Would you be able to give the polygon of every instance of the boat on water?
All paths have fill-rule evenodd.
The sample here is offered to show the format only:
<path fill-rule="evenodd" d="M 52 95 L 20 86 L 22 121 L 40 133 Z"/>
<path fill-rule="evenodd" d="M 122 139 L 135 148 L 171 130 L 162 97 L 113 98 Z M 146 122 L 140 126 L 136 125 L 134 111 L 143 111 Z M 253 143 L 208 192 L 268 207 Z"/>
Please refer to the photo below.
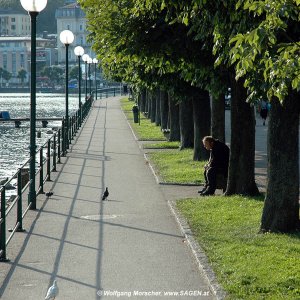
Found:
<path fill-rule="evenodd" d="M 10 115 L 8 111 L 0 111 L 0 120 L 10 120 Z"/>

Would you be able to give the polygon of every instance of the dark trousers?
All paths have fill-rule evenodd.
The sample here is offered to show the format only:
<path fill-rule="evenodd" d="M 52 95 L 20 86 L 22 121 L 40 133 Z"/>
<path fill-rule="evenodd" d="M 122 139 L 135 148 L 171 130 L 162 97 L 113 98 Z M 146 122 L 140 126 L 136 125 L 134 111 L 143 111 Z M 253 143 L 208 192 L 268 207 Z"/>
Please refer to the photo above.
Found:
<path fill-rule="evenodd" d="M 207 188 L 206 187 L 206 192 L 213 194 L 214 194 L 215 190 L 216 190 L 216 186 L 217 182 L 216 183 L 217 175 L 217 169 L 215 168 L 206 168 L 204 172 L 204 176 L 206 184 L 205 184 Z"/>

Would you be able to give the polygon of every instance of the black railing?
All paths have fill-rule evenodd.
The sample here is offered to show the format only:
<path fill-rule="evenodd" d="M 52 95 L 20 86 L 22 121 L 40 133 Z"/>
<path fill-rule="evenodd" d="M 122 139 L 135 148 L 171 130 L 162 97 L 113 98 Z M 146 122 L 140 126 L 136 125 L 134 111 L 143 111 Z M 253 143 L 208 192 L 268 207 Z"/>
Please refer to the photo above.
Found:
<path fill-rule="evenodd" d="M 19 170 L 0 187 L 1 203 L 0 234 L 0 261 L 7 261 L 6 249 L 15 232 L 24 231 L 23 226 L 23 219 L 32 205 L 30 199 L 25 203 L 23 195 L 28 192 L 28 187 L 31 182 L 29 175 L 29 164 L 32 158 L 30 158 L 18 169 Z M 51 172 L 56 170 L 57 163 L 61 163 L 61 157 L 66 155 L 67 151 L 72 140 L 81 126 L 83 121 L 87 116 L 91 108 L 94 99 L 91 96 L 75 113 L 75 114 L 69 117 L 69 128 L 67 133 L 66 128 L 66 120 L 62 119 L 62 127 L 49 138 L 36 152 L 36 160 L 39 165 L 36 168 L 36 175 L 39 174 L 39 176 L 34 183 L 38 185 L 37 194 L 44 193 L 44 183 L 51 180 Z M 17 180 L 17 191 L 16 195 L 12 195 L 8 200 L 5 193 L 12 188 L 12 182 Z M 10 230 L 10 234 L 7 238 L 7 226 L 13 226 Z M 16 207 L 16 211 L 12 210 Z M 9 214 L 10 219 L 7 218 Z"/>
<path fill-rule="evenodd" d="M 121 87 L 119 86 L 114 86 L 116 87 L 112 87 L 97 89 L 97 99 L 100 98 L 98 99 L 106 98 L 119 95 L 122 95 L 123 91 Z M 95 99 L 95 91 L 92 91 L 92 95 Z"/>

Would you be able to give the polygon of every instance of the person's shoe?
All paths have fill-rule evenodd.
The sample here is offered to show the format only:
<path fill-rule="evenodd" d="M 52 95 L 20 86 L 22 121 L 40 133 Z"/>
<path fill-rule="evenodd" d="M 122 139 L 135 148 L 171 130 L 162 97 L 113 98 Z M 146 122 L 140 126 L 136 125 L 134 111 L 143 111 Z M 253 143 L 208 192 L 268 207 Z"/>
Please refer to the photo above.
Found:
<path fill-rule="evenodd" d="M 198 191 L 199 194 L 200 192 L 200 194 L 204 192 L 205 192 L 206 188 L 207 187 L 203 188 L 203 189 Z"/>
<path fill-rule="evenodd" d="M 214 193 L 208 190 L 203 191 L 201 194 L 200 192 L 200 196 L 205 196 L 214 195 Z"/>
<path fill-rule="evenodd" d="M 207 185 L 205 185 L 202 190 L 199 190 L 198 193 L 202 193 L 207 189 Z"/>

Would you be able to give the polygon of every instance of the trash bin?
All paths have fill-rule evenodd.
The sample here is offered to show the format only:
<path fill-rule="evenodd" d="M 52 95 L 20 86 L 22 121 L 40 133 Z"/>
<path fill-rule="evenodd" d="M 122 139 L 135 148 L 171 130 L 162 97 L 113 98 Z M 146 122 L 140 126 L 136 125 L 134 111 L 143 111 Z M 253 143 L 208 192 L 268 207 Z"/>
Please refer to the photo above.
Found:
<path fill-rule="evenodd" d="M 133 111 L 134 123 L 138 123 L 138 116 L 139 110 L 138 106 L 133 106 L 132 111 Z"/>

